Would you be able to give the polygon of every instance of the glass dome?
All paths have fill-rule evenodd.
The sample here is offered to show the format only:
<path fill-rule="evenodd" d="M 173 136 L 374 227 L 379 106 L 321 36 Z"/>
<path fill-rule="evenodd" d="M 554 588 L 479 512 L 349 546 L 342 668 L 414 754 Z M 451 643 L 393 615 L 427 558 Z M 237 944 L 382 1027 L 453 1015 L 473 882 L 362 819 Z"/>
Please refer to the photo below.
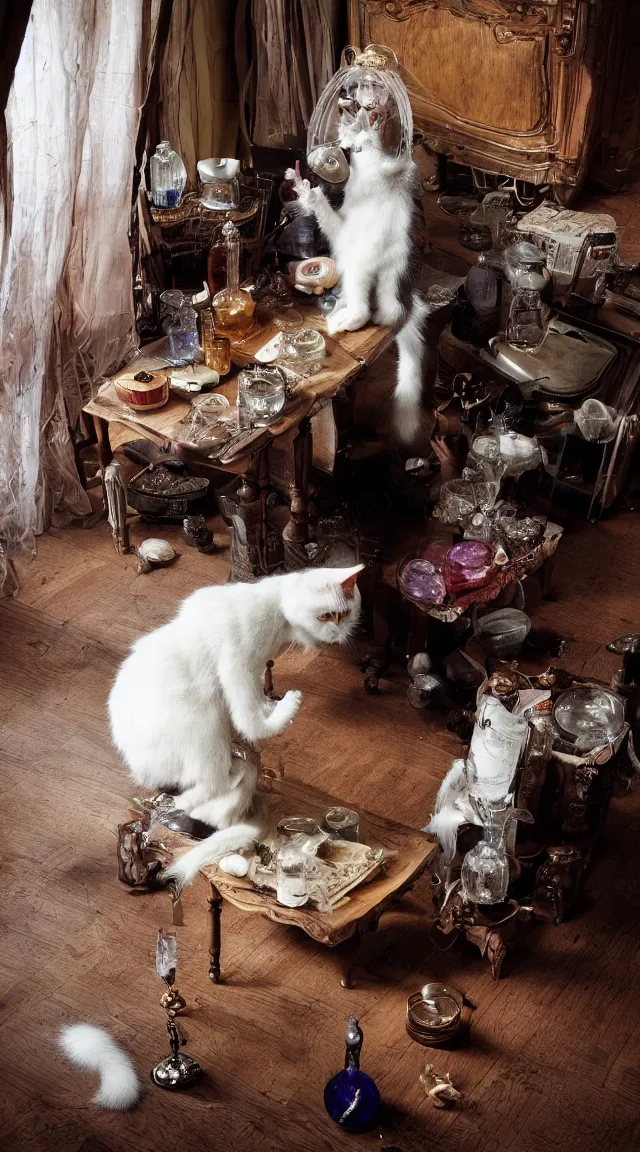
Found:
<path fill-rule="evenodd" d="M 411 154 L 413 131 L 412 113 L 407 89 L 399 73 L 400 64 L 391 49 L 377 45 L 370 45 L 361 53 L 351 46 L 344 50 L 340 68 L 328 83 L 320 95 L 308 125 L 307 150 L 309 164 L 313 169 L 318 161 L 318 150 L 324 149 L 349 148 L 358 149 L 362 134 L 372 128 L 378 133 L 382 152 L 391 157 Z"/>

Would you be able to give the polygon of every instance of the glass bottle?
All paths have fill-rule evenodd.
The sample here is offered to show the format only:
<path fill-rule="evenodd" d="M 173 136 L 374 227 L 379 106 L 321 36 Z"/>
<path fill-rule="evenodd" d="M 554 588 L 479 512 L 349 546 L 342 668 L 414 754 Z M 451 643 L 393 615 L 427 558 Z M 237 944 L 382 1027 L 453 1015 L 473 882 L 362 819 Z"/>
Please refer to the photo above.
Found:
<path fill-rule="evenodd" d="M 206 366 L 218 372 L 221 377 L 229 373 L 231 369 L 231 355 L 230 342 L 227 337 L 218 335 L 215 328 L 213 311 L 209 308 L 204 310 L 200 313 L 201 329 L 201 339 L 205 362 Z"/>
<path fill-rule="evenodd" d="M 513 804 L 495 806 L 490 803 L 481 804 L 472 798 L 472 803 L 483 821 L 483 839 L 465 855 L 462 866 L 461 875 L 465 898 L 472 903 L 485 904 L 493 904 L 503 902 L 506 896 L 509 882 L 509 863 L 505 845 L 505 839 L 514 819 Z"/>
<path fill-rule="evenodd" d="M 302 906 L 307 903 L 308 895 L 305 858 L 297 844 L 292 841 L 284 843 L 278 851 L 276 859 L 276 883 L 277 887 L 276 898 L 278 903 L 293 908 Z"/>
<path fill-rule="evenodd" d="M 380 1093 L 374 1080 L 360 1070 L 360 1058 L 363 1039 L 363 1034 L 355 1017 L 351 1016 L 348 1019 L 344 1068 L 327 1082 L 324 1091 L 324 1102 L 326 1110 L 331 1118 L 347 1131 L 360 1131 L 370 1126 L 374 1121 L 380 1107 Z"/>
<path fill-rule="evenodd" d="M 227 221 L 221 229 L 226 248 L 227 264 L 227 286 L 215 295 L 212 302 L 215 318 L 216 334 L 227 336 L 231 341 L 244 339 L 254 331 L 254 318 L 255 304 L 248 291 L 241 289 L 239 285 L 239 268 L 240 234 L 232 221 Z"/>
<path fill-rule="evenodd" d="M 172 149 L 170 142 L 165 140 L 160 143 L 150 161 L 150 197 L 153 204 L 158 208 L 169 209 L 177 207 L 180 203 L 187 181 L 187 173 L 183 162 L 179 155 Z"/>
<path fill-rule="evenodd" d="M 197 314 L 190 301 L 180 290 L 167 290 L 161 294 L 160 299 L 163 304 L 168 310 L 168 315 L 163 325 L 165 331 L 169 339 L 169 361 L 177 365 L 194 362 L 200 350 L 197 323 Z"/>

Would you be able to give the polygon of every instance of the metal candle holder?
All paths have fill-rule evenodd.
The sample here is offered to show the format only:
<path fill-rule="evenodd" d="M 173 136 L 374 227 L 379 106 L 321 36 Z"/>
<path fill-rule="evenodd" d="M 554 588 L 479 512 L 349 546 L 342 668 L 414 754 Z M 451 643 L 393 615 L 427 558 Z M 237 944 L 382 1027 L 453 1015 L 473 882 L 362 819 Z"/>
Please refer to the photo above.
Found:
<path fill-rule="evenodd" d="M 192 1057 L 185 1053 L 180 1053 L 180 1035 L 178 1029 L 173 1020 L 167 1020 L 167 1026 L 171 1051 L 171 1055 L 160 1060 L 151 1071 L 151 1080 L 159 1087 L 169 1090 L 179 1090 L 190 1087 L 198 1081 L 202 1074 L 202 1070 L 198 1062 Z"/>

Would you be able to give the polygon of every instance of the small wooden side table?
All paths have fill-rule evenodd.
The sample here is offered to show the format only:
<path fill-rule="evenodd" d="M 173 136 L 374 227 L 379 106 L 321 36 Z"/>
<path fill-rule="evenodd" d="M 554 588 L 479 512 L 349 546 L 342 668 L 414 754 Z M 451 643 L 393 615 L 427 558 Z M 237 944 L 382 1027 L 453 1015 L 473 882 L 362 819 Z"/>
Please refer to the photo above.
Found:
<path fill-rule="evenodd" d="M 368 882 L 352 890 L 329 914 L 307 907 L 295 909 L 279 905 L 274 896 L 254 888 L 246 878 L 236 878 L 220 870 L 216 864 L 207 866 L 200 870 L 210 885 L 211 938 L 209 975 L 214 984 L 221 981 L 221 912 L 224 899 L 244 912 L 261 915 L 277 923 L 298 927 L 317 942 L 332 948 L 349 940 L 351 946 L 341 958 L 342 986 L 350 989 L 361 937 L 366 932 L 375 930 L 383 913 L 409 891 L 435 858 L 439 850 L 436 841 L 425 833 L 360 809 L 360 840 L 374 848 L 383 847 L 394 853 L 383 871 Z M 321 824 L 326 811 L 344 802 L 294 778 L 277 780 L 267 798 L 269 805 L 278 818 L 294 815 L 312 816 Z M 175 835 L 175 842 L 180 842 L 180 856 L 193 844 L 184 837 Z"/>

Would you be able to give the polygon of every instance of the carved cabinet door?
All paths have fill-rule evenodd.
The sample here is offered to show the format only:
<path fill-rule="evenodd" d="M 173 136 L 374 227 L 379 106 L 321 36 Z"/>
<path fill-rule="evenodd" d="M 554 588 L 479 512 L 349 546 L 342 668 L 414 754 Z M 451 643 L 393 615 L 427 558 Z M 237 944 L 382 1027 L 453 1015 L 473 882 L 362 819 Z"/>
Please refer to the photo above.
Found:
<path fill-rule="evenodd" d="M 350 0 L 350 39 L 357 44 L 378 43 L 390 46 L 400 59 L 411 96 L 416 125 L 425 133 L 426 147 L 483 171 L 508 175 L 537 184 L 554 184 L 558 198 L 567 202 L 577 190 L 586 175 L 593 138 L 599 90 L 598 60 L 605 24 L 612 20 L 616 6 L 628 0 Z"/>

